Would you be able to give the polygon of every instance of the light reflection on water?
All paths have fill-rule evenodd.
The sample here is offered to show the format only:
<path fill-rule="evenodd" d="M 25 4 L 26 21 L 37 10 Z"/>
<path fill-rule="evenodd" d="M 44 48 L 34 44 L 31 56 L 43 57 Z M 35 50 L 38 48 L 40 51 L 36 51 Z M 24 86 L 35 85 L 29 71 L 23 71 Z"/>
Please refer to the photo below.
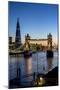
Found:
<path fill-rule="evenodd" d="M 23 77 L 25 75 L 32 74 L 33 72 L 37 72 L 37 65 L 38 65 L 38 70 L 39 73 L 43 73 L 43 74 L 47 72 L 51 69 L 57 66 L 58 64 L 58 56 L 57 52 L 54 52 L 54 58 L 52 59 L 53 58 L 49 58 L 47 61 L 46 54 L 45 52 L 39 52 L 38 55 L 38 57 L 37 57 L 37 53 L 33 54 L 32 57 L 27 58 L 21 57 L 12 57 L 14 56 L 9 57 L 9 79 L 12 79 L 16 77 L 17 68 L 20 68 L 21 70 L 21 76 Z M 26 80 L 31 80 L 32 78 L 32 76 L 26 78 L 29 78 Z M 37 64 L 37 60 L 38 58 L 38 63 L 39 64 Z M 23 79 L 23 78 L 22 77 L 22 79 Z"/>
<path fill-rule="evenodd" d="M 30 58 L 25 58 L 25 73 L 28 74 L 32 73 L 32 57 L 28 57 Z"/>

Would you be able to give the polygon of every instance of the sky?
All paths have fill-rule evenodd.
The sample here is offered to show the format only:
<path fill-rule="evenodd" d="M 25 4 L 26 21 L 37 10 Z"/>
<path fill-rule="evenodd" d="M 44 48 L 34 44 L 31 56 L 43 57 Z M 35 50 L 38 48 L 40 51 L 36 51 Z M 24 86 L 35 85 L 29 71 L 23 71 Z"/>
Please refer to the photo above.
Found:
<path fill-rule="evenodd" d="M 16 30 L 17 18 L 19 18 L 20 27 L 21 37 L 22 41 L 24 41 L 25 36 L 28 32 L 31 37 L 32 38 L 34 39 L 47 38 L 47 36 L 50 32 L 52 34 L 54 42 L 57 42 L 58 34 L 58 5 L 56 4 L 46 4 L 36 3 L 38 4 L 34 3 L 30 3 L 16 2 L 9 2 L 8 5 L 8 22 L 9 36 L 13 36 L 11 37 L 15 38 Z"/>

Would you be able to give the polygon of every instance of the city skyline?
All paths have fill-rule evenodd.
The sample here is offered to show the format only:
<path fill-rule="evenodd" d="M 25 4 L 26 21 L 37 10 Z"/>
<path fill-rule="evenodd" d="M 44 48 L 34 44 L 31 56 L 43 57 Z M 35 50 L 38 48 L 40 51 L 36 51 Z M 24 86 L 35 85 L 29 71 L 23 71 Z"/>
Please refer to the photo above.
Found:
<path fill-rule="evenodd" d="M 11 37 L 15 38 L 16 28 L 17 18 L 19 18 L 20 27 L 22 42 L 24 39 L 26 34 L 27 34 L 28 32 L 32 39 L 33 38 L 38 38 L 36 39 L 43 38 L 47 38 L 47 36 L 50 32 L 52 34 L 53 38 L 53 40 L 54 38 L 56 43 L 57 41 L 58 27 L 58 14 L 57 16 L 58 12 L 58 5 L 54 4 L 55 5 L 50 4 L 46 4 L 36 3 L 38 4 L 34 3 L 30 3 L 16 2 L 9 2 L 9 6 L 8 4 L 9 8 L 9 36 L 13 36 Z"/>

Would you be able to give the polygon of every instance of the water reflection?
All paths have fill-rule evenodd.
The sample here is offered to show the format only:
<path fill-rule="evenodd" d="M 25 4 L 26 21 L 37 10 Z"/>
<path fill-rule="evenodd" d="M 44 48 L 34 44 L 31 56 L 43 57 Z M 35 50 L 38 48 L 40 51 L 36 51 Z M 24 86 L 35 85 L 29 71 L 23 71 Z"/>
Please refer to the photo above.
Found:
<path fill-rule="evenodd" d="M 25 70 L 26 74 L 28 74 L 32 73 L 32 57 L 27 57 L 29 58 L 25 58 Z"/>
<path fill-rule="evenodd" d="M 31 80 L 32 67 L 32 57 L 26 57 L 28 58 L 24 58 L 25 62 L 25 69 L 24 67 L 25 71 L 25 75 L 27 76 L 27 80 Z"/>
<path fill-rule="evenodd" d="M 20 78 L 19 79 L 21 78 L 21 73 L 20 65 L 19 61 L 20 63 L 20 58 L 18 57 L 16 57 L 16 78 Z"/>
<path fill-rule="evenodd" d="M 58 57 L 57 59 L 58 55 L 56 51 L 54 54 L 54 57 L 52 58 L 48 58 L 47 60 L 46 55 L 46 53 L 44 52 L 39 52 L 38 57 L 38 64 L 37 61 L 37 57 L 36 53 L 32 55 L 32 57 L 25 58 L 21 56 L 21 57 L 16 56 L 18 57 L 11 56 L 13 57 L 10 56 L 9 59 L 9 79 L 11 79 L 15 78 L 17 73 L 16 74 L 17 70 L 16 72 L 17 68 L 20 68 L 21 70 L 21 74 L 23 80 L 23 76 L 26 75 L 34 73 L 34 72 L 37 73 L 37 63 L 38 65 L 38 72 L 41 73 L 45 74 L 46 73 L 51 69 L 59 65 L 58 64 L 57 61 L 58 63 Z M 31 77 L 31 76 L 27 78 L 30 78 L 29 80 L 31 80 Z M 25 80 L 25 79 L 24 78 L 24 80 Z"/>
<path fill-rule="evenodd" d="M 49 72 L 52 68 L 52 64 L 53 58 L 48 58 L 47 61 L 48 70 Z"/>

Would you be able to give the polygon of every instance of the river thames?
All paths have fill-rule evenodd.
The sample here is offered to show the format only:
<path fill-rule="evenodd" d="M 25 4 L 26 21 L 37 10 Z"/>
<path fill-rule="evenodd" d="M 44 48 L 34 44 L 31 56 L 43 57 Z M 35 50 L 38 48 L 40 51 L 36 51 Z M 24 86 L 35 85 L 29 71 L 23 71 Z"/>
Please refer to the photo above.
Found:
<path fill-rule="evenodd" d="M 15 78 L 16 78 L 17 72 L 17 68 L 20 68 L 21 72 L 21 82 L 24 82 L 27 81 L 25 82 L 30 81 L 33 79 L 32 75 L 35 71 L 36 74 L 37 72 L 41 74 L 45 74 L 49 72 L 51 70 L 57 66 L 58 66 L 58 52 L 54 52 L 54 57 L 52 58 L 48 58 L 47 60 L 46 53 L 47 52 L 36 52 L 38 53 L 33 53 L 32 57 L 25 58 L 22 56 L 19 57 L 15 56 L 9 56 L 9 80 L 11 80 Z"/>

